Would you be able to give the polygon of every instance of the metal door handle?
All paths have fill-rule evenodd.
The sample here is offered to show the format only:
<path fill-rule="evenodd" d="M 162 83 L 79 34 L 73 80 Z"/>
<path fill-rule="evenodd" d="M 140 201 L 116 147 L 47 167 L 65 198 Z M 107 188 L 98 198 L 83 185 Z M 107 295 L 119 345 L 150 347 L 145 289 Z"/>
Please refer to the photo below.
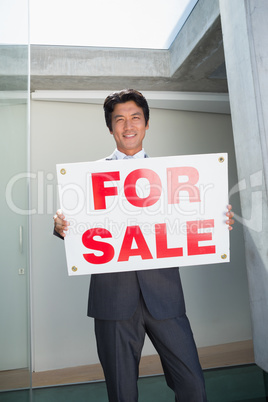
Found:
<path fill-rule="evenodd" d="M 23 227 L 21 224 L 19 227 L 19 250 L 21 254 L 23 251 Z"/>

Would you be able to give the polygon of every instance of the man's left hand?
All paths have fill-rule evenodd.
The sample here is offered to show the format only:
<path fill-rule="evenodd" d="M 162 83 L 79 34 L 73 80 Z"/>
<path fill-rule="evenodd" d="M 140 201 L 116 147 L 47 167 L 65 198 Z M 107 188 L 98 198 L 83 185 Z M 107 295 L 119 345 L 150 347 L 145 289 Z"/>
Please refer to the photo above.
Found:
<path fill-rule="evenodd" d="M 227 207 L 228 211 L 226 214 L 226 215 L 229 219 L 226 220 L 226 224 L 229 225 L 228 228 L 230 230 L 234 229 L 233 228 L 232 226 L 234 223 L 235 222 L 233 218 L 234 217 L 234 213 L 232 211 L 232 205 L 229 204 Z"/>

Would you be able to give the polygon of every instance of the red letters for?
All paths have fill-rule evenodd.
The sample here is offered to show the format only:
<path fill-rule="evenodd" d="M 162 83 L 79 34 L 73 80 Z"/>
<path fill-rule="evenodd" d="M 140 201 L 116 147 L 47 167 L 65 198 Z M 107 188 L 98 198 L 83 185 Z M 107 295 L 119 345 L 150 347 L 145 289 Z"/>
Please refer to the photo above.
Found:
<path fill-rule="evenodd" d="M 162 186 L 161 181 L 157 173 L 150 169 L 138 169 L 131 172 L 126 178 L 124 185 L 124 189 L 125 195 L 129 202 L 133 205 L 137 207 L 147 207 L 152 205 L 156 203 L 161 196 Z M 137 181 L 142 178 L 146 178 L 149 182 L 150 188 L 150 193 L 147 197 L 143 198 L 138 197 L 137 193 L 136 188 Z"/>
<path fill-rule="evenodd" d="M 200 202 L 200 193 L 198 187 L 194 185 L 198 182 L 199 178 L 199 174 L 197 169 L 193 167 L 172 167 L 167 169 L 168 196 L 168 204 L 178 204 L 180 201 L 180 191 L 187 191 L 189 195 L 189 202 Z M 181 176 L 188 177 L 188 181 L 184 182 L 180 182 L 179 179 Z"/>
<path fill-rule="evenodd" d="M 118 194 L 118 190 L 117 187 L 104 187 L 104 183 L 107 182 L 115 180 L 120 180 L 120 174 L 118 170 L 114 172 L 92 173 L 92 184 L 93 190 L 94 206 L 95 210 L 106 209 L 106 196 L 113 196 Z"/>

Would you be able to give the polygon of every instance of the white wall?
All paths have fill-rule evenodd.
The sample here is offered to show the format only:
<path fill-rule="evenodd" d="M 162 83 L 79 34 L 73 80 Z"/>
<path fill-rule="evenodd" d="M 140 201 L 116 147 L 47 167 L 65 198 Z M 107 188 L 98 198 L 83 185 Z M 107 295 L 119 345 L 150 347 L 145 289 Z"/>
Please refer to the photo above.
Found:
<path fill-rule="evenodd" d="M 93 320 L 86 317 L 89 276 L 68 277 L 63 242 L 52 235 L 53 225 L 52 216 L 57 209 L 55 164 L 58 163 L 94 160 L 104 157 L 112 152 L 115 147 L 113 139 L 105 125 L 102 106 L 53 102 L 31 101 L 32 171 L 37 176 L 32 181 L 32 207 L 37 210 L 32 219 L 33 312 L 34 371 L 39 371 L 94 363 L 98 362 L 93 326 Z M 251 339 L 251 329 L 242 229 L 237 223 L 235 228 L 231 233 L 231 263 L 206 266 L 181 268 L 181 272 L 188 314 L 198 347 Z M 230 188 L 237 182 L 231 122 L 230 116 L 224 115 L 152 109 L 149 129 L 144 145 L 150 156 L 159 156 L 221 152 L 229 152 Z M 239 199 L 237 194 L 230 199 L 236 212 L 240 213 Z M 156 353 L 150 343 L 146 341 L 143 355 Z"/>

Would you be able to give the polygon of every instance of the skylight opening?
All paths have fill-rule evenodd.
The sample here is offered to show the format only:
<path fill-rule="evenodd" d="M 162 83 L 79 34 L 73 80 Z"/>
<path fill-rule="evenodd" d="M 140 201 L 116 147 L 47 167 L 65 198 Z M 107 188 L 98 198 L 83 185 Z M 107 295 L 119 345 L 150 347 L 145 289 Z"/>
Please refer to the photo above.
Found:
<path fill-rule="evenodd" d="M 191 12 L 198 0 L 138 0 L 134 1 L 120 0 L 34 0 L 30 0 L 30 43 L 41 45 L 86 46 L 155 49 L 168 49 Z M 8 28 L 8 24 L 2 25 L 0 16 L 0 23 L 4 30 L 0 35 L 0 43 L 13 43 L 20 44 L 22 40 L 19 27 L 12 34 L 6 35 Z M 16 18 L 18 7 L 22 0 L 9 0 L 4 7 L 10 7 L 10 18 Z M 4 41 L 5 35 L 9 40 Z M 2 15 L 7 15 L 5 11 Z"/>

